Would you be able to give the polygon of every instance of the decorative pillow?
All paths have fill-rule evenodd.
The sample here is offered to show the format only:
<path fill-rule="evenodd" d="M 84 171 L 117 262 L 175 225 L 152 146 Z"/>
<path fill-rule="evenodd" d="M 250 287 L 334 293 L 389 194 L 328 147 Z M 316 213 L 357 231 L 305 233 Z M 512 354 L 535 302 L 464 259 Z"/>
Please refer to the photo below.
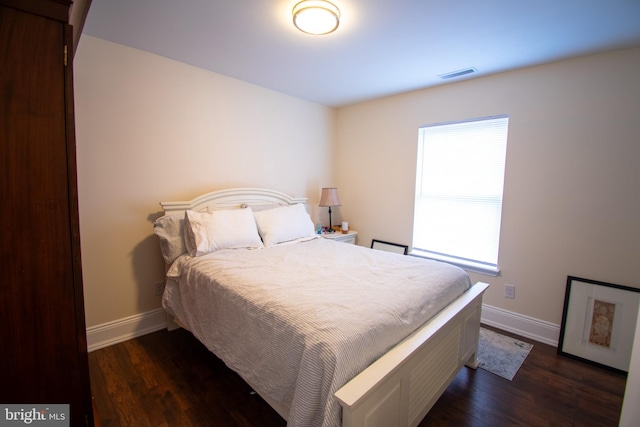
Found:
<path fill-rule="evenodd" d="M 183 233 L 184 225 L 184 218 L 176 215 L 166 215 L 154 221 L 154 233 L 159 237 L 161 250 L 164 260 L 168 264 L 172 264 L 174 260 L 187 251 L 184 241 Z"/>
<path fill-rule="evenodd" d="M 221 210 L 205 213 L 190 211 L 185 211 L 185 243 L 188 253 L 192 256 L 199 256 L 222 249 L 253 248 L 263 248 L 251 208 L 231 210 Z"/>
<path fill-rule="evenodd" d="M 301 203 L 253 213 L 260 235 L 265 246 L 269 247 L 279 243 L 286 242 L 305 237 L 311 237 L 315 235 L 314 225 L 307 212 L 304 205 Z"/>

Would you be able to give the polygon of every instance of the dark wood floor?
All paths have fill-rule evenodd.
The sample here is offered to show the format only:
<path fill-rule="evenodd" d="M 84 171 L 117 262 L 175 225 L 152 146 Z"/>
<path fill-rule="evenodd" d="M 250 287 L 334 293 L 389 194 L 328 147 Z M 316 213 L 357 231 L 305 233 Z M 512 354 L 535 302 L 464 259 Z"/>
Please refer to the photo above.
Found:
<path fill-rule="evenodd" d="M 89 353 L 92 386 L 97 412 L 103 427 L 162 426 L 172 427 L 207 426 L 285 426 L 286 422 L 258 396 L 236 375 L 185 330 L 161 331 Z M 574 426 L 618 426 L 626 377 L 575 360 L 557 356 L 555 347 L 520 338 L 535 345 L 512 382 L 480 369 L 464 368 L 423 421 L 420 426 Z"/>

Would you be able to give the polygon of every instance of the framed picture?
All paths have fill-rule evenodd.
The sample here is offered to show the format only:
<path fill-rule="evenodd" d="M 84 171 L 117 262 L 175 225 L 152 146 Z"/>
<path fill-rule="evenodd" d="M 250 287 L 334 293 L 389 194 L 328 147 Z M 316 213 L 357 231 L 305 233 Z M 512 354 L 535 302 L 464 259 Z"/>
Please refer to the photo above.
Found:
<path fill-rule="evenodd" d="M 371 248 L 374 249 L 386 251 L 393 252 L 404 255 L 408 255 L 408 246 L 379 240 L 373 239 L 371 244 Z"/>
<path fill-rule="evenodd" d="M 628 372 L 640 300 L 640 289 L 623 286 L 570 276 L 568 275 L 558 349 L 558 354 L 563 355 L 622 373 Z"/>

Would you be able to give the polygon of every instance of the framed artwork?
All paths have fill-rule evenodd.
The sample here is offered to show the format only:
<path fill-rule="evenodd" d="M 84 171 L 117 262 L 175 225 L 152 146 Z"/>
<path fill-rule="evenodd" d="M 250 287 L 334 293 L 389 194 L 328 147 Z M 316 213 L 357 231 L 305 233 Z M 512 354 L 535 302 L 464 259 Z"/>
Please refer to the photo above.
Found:
<path fill-rule="evenodd" d="M 371 244 L 371 248 L 374 249 L 386 251 L 393 252 L 404 255 L 408 255 L 408 246 L 379 240 L 373 239 Z"/>
<path fill-rule="evenodd" d="M 628 372 L 640 301 L 640 289 L 569 276 L 567 280 L 563 313 L 557 354 L 563 355 L 622 373 Z"/>

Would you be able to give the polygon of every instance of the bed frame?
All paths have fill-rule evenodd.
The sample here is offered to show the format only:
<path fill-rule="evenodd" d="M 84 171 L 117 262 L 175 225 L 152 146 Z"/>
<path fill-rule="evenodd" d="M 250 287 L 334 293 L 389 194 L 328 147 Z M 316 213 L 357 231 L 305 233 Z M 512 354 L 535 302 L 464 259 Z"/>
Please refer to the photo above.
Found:
<path fill-rule="evenodd" d="M 478 367 L 477 353 L 483 293 L 490 285 L 479 281 L 457 299 L 337 391 L 334 395 L 342 405 L 342 427 L 374 427 L 415 426 L 419 424 L 464 365 L 474 369 Z M 183 215 L 185 210 L 206 211 L 251 207 L 255 210 L 298 203 L 306 203 L 307 198 L 294 198 L 274 190 L 251 188 L 239 188 L 211 192 L 189 201 L 171 202 L 160 202 L 166 215 Z M 282 416 L 287 419 L 286 410 L 265 399 Z"/>

